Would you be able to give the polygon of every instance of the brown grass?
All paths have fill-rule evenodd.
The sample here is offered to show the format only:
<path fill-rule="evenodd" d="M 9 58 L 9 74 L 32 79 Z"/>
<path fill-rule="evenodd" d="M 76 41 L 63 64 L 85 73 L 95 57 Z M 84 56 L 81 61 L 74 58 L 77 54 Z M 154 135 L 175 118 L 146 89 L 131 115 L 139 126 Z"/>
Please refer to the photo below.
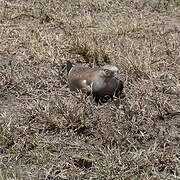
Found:
<path fill-rule="evenodd" d="M 180 29 L 179 16 L 180 10 L 175 1 L 151 1 L 127 0 L 117 1 L 107 0 L 101 1 L 91 0 L 31 1 L 0 1 L 0 131 L 0 179 L 45 179 L 49 180 L 56 179 L 150 179 L 180 179 L 180 49 Z M 89 67 L 107 64 L 113 64 L 118 66 L 125 79 L 124 98 L 98 106 L 92 102 L 90 98 L 80 93 L 70 92 L 68 88 L 65 65 L 68 59 L 75 63 L 83 63 Z"/>

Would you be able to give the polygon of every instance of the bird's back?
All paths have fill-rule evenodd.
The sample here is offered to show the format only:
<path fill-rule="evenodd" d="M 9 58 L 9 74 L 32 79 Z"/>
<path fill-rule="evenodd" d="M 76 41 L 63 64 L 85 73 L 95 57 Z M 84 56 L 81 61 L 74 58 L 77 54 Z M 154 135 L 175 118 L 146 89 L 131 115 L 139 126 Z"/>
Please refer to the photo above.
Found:
<path fill-rule="evenodd" d="M 89 94 L 90 92 L 91 94 L 92 89 L 91 87 L 97 73 L 97 68 L 89 69 L 91 68 L 79 66 L 76 66 L 72 68 L 69 73 L 68 78 L 69 82 L 69 86 L 70 90 L 76 91 L 80 90 Z"/>

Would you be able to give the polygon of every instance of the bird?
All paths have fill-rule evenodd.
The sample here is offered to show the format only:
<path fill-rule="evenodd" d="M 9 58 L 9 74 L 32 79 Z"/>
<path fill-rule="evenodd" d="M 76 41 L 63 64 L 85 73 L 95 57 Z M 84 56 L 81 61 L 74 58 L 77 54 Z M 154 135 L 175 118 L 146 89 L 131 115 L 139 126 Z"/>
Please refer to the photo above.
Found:
<path fill-rule="evenodd" d="M 113 99 L 114 96 L 118 98 L 121 94 L 123 90 L 124 84 L 122 80 L 121 81 L 121 77 L 118 73 L 119 69 L 115 66 L 111 65 L 105 65 L 101 67 L 97 67 L 91 68 L 83 66 L 77 65 L 73 66 L 71 62 L 69 61 L 68 60 L 66 64 L 67 68 L 67 72 L 69 87 L 71 91 L 76 91 L 76 92 L 80 91 L 87 94 L 87 95 L 91 95 L 92 94 L 94 100 L 98 103 L 102 103 L 107 102 L 108 99 Z"/>

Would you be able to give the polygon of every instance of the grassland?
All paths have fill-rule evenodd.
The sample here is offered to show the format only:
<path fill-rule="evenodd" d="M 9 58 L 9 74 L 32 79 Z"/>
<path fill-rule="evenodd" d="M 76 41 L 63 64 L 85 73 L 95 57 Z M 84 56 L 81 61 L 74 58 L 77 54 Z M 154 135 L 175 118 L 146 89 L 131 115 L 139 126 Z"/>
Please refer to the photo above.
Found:
<path fill-rule="evenodd" d="M 180 179 L 180 16 L 179 1 L 167 0 L 154 1 L 142 0 L 58 0 L 27 1 L 23 0 L 1 0 L 0 5 L 0 180 L 11 179 L 28 180 L 88 179 L 121 179 L 127 180 L 134 179 L 163 180 Z M 113 64 L 117 66 L 125 79 L 124 89 L 125 97 L 102 105 L 97 105 L 80 93 L 70 92 L 68 88 L 65 65 L 67 60 L 89 66 L 100 66 L 106 64 Z"/>

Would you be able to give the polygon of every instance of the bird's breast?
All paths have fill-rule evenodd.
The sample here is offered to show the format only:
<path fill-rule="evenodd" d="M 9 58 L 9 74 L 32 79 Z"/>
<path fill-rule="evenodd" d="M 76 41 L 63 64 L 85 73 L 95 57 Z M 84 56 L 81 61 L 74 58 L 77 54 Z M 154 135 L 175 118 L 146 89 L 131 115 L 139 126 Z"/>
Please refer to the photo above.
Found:
<path fill-rule="evenodd" d="M 100 79 L 94 82 L 93 81 L 92 91 L 93 89 L 93 94 L 96 96 L 98 96 L 102 97 L 107 95 L 112 96 L 113 96 L 115 91 L 116 91 L 118 85 L 118 81 L 116 79 L 112 78 L 107 78 L 105 79 Z"/>

